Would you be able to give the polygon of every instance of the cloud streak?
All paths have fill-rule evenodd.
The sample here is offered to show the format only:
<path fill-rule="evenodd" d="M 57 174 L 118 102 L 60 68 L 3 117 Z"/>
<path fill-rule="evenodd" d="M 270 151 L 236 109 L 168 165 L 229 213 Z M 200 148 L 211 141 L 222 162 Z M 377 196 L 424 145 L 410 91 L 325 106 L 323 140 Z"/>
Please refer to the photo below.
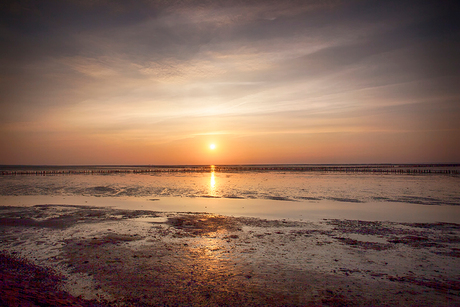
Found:
<path fill-rule="evenodd" d="M 244 154 L 221 153 L 221 163 L 291 162 L 295 163 L 332 162 L 326 150 L 345 150 L 342 160 L 334 155 L 334 161 L 342 163 L 381 162 L 459 162 L 460 127 L 458 123 L 460 91 L 458 87 L 460 63 L 457 55 L 460 51 L 459 34 L 454 4 L 431 2 L 363 1 L 139 1 L 100 1 L 22 1 L 8 1 L 2 4 L 0 20 L 0 93 L 0 142 L 10 149 L 0 154 L 0 163 L 26 164 L 81 163 L 88 164 L 101 163 L 100 158 L 92 160 L 89 152 L 78 151 L 80 156 L 70 154 L 56 142 L 86 149 L 98 141 L 120 158 L 113 158 L 114 163 L 159 164 L 206 163 L 207 158 L 199 149 L 205 139 L 245 147 L 241 140 L 258 145 L 245 158 Z M 396 147 L 403 139 L 413 148 L 442 147 L 438 155 L 431 153 L 425 156 L 414 149 L 402 154 L 395 154 Z M 354 155 L 350 148 L 367 148 L 368 156 Z M 194 152 L 193 156 L 167 155 L 173 150 Z M 372 150 L 377 139 L 384 145 L 382 153 Z M 48 159 L 46 147 L 52 147 L 58 152 Z M 155 149 L 159 154 L 150 161 L 147 152 Z M 327 146 L 317 137 L 329 133 Z M 135 142 L 137 150 L 129 154 L 126 150 Z M 32 155 L 39 147 L 41 155 Z M 313 149 L 304 146 L 309 141 Z M 344 139 L 352 143 L 345 146 Z M 67 159 L 58 156 L 60 151 Z"/>

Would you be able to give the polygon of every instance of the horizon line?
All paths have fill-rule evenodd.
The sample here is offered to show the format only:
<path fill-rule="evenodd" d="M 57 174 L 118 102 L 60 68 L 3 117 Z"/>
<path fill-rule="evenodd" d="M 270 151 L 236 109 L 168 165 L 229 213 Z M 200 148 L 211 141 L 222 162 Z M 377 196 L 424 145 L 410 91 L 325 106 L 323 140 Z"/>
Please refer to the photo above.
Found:
<path fill-rule="evenodd" d="M 416 162 L 406 163 L 390 163 L 384 162 L 386 163 L 253 163 L 231 164 L 0 164 L 0 167 L 197 167 L 220 166 L 264 166 L 287 165 L 299 165 L 322 166 L 326 165 L 330 166 L 339 165 L 348 165 L 352 166 L 369 165 L 392 165 L 415 166 L 460 166 L 460 162 L 441 162 L 425 163 L 427 162 L 420 163 Z"/>

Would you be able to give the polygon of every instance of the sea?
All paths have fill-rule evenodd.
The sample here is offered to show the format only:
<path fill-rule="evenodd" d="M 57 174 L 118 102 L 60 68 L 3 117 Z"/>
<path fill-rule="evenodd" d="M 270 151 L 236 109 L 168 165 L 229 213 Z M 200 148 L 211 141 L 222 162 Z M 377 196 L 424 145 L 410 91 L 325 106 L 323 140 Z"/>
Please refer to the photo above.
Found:
<path fill-rule="evenodd" d="M 151 165 L 129 166 L 0 166 L 0 206 L 31 206 L 45 204 L 93 206 L 103 206 L 128 209 L 176 212 L 205 212 L 215 214 L 275 219 L 301 220 L 338 219 L 380 220 L 400 222 L 420 222 L 460 223 L 460 164 L 300 164 L 279 164 L 275 165 L 201 165 L 159 166 Z"/>

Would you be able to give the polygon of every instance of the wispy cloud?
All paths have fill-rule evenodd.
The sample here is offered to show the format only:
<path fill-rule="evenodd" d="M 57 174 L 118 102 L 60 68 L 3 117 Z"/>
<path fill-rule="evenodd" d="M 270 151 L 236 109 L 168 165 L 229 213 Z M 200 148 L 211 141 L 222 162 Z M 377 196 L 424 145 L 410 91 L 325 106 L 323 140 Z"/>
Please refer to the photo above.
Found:
<path fill-rule="evenodd" d="M 373 134 L 390 148 L 402 140 L 396 133 L 418 135 L 404 140 L 415 147 L 444 146 L 437 161 L 459 161 L 460 157 L 451 150 L 451 144 L 460 138 L 460 127 L 458 123 L 460 91 L 458 85 L 460 67 L 458 38 L 460 31 L 449 3 L 404 1 L 161 1 L 95 1 L 75 0 L 63 2 L 8 1 L 2 4 L 0 16 L 0 92 L 0 139 L 4 144 L 16 140 L 7 153 L 0 154 L 0 163 L 23 163 L 15 160 L 15 152 L 26 149 L 30 140 L 38 138 L 44 142 L 32 142 L 45 152 L 48 145 L 68 139 L 67 146 L 85 146 L 94 141 L 124 152 L 123 142 L 136 142 L 160 146 L 156 150 L 166 153 L 170 145 L 177 149 L 181 140 L 190 147 L 208 138 L 230 143 L 237 138 L 260 145 L 260 152 L 273 147 L 260 141 L 285 144 L 285 162 L 303 155 L 309 163 L 308 152 L 302 143 L 312 135 L 328 134 L 331 143 L 343 144 L 339 136 Z M 142 160 L 148 155 L 131 153 L 130 160 L 139 163 L 172 163 L 165 154 L 157 161 Z M 389 160 L 369 149 L 368 161 L 381 162 L 396 161 L 391 150 L 385 151 Z M 36 158 L 35 163 L 51 163 L 44 154 Z M 413 159 L 427 161 L 434 158 L 413 155 Z M 366 136 L 359 146 L 364 148 L 370 144 Z M 354 161 L 351 152 L 342 162 Z M 175 163 L 188 163 L 185 157 Z M 349 141 L 359 142 L 358 135 Z M 320 144 L 319 139 L 310 144 Z"/>

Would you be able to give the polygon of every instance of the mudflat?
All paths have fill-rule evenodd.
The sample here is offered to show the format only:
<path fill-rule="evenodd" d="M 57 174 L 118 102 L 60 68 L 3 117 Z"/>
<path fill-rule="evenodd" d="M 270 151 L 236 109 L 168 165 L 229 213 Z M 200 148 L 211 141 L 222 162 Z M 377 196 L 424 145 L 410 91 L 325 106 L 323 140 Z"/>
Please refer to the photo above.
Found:
<path fill-rule="evenodd" d="M 369 306 L 395 305 L 404 306 L 460 306 L 460 225 L 453 223 L 402 223 L 375 221 L 327 219 L 313 222 L 235 217 L 203 213 L 181 212 L 162 212 L 67 205 L 39 205 L 30 207 L 0 207 L 1 272 L 1 305 L 27 304 L 39 306 L 48 303 L 58 306 L 148 306 L 167 305 L 222 306 L 246 305 Z"/>

